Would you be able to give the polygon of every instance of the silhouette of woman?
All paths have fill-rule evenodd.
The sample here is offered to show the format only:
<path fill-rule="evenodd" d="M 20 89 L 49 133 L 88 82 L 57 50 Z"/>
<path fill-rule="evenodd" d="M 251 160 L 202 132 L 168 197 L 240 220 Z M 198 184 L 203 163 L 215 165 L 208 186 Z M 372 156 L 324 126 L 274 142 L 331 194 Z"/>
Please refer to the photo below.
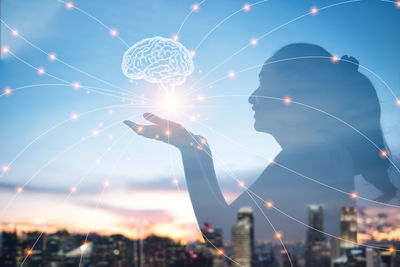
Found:
<path fill-rule="evenodd" d="M 388 176 L 389 160 L 379 156 L 379 151 L 355 130 L 317 110 L 321 110 L 337 117 L 351 125 L 365 135 L 383 150 L 385 145 L 380 123 L 380 107 L 376 92 L 369 79 L 358 71 L 358 63 L 355 58 L 344 56 L 339 61 L 331 60 L 332 55 L 318 45 L 300 43 L 287 45 L 276 52 L 264 65 L 259 75 L 260 85 L 250 97 L 249 101 L 255 113 L 255 126 L 256 131 L 272 134 L 283 149 L 275 159 L 276 164 L 270 164 L 253 184 L 232 203 L 227 204 L 219 187 L 214 168 L 210 148 L 205 138 L 191 133 L 177 123 L 165 120 L 147 112 L 143 116 L 154 125 L 139 125 L 130 121 L 125 121 L 135 132 L 146 137 L 168 142 L 178 148 L 181 152 L 188 190 L 199 225 L 209 222 L 216 228 L 223 228 L 224 238 L 230 238 L 231 227 L 235 223 L 238 210 L 243 206 L 251 206 L 254 212 L 255 240 L 273 239 L 274 233 L 260 209 L 265 209 L 264 200 L 272 200 L 277 208 L 307 224 L 308 205 L 316 203 L 324 203 L 324 231 L 336 236 L 340 235 L 340 213 L 342 207 L 355 205 L 348 195 L 338 192 L 306 179 L 301 174 L 346 192 L 351 192 L 355 189 L 354 176 L 359 175 L 382 192 L 379 201 L 387 201 L 395 197 L 396 191 Z M 307 228 L 289 219 L 281 213 L 271 210 L 267 214 L 272 224 L 290 240 L 304 240 Z"/>

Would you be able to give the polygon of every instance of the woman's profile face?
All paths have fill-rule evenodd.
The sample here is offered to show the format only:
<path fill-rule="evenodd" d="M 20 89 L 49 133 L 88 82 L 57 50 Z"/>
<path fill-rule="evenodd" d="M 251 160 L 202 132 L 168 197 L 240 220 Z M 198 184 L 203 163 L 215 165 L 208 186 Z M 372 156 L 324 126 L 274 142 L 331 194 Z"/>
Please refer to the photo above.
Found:
<path fill-rule="evenodd" d="M 272 71 L 271 68 L 265 69 L 263 68 L 259 75 L 259 86 L 252 94 L 249 98 L 249 103 L 252 104 L 252 108 L 254 111 L 254 116 L 255 122 L 254 127 L 256 131 L 265 132 L 274 135 L 278 135 L 288 131 L 294 120 L 290 105 L 290 101 L 291 97 L 290 93 L 292 90 L 288 77 L 276 71 Z"/>

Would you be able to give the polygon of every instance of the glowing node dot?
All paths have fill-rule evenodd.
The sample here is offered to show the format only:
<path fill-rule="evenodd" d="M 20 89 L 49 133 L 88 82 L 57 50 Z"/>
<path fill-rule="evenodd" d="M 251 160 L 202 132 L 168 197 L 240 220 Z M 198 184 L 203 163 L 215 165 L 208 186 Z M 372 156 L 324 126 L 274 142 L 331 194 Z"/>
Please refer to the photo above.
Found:
<path fill-rule="evenodd" d="M 396 101 L 396 105 L 399 106 L 400 106 L 400 99 L 399 97 Z"/>
<path fill-rule="evenodd" d="M 77 192 L 77 188 L 76 187 L 72 187 L 70 191 L 72 193 L 76 193 Z"/>
<path fill-rule="evenodd" d="M 160 137 L 157 133 L 155 136 L 155 139 L 159 139 Z"/>
<path fill-rule="evenodd" d="M 28 256 L 32 256 L 33 254 L 33 250 L 31 249 L 27 249 L 26 254 Z"/>
<path fill-rule="evenodd" d="M 393 254 L 396 250 L 394 246 L 389 246 L 388 249 L 387 249 L 390 254 Z"/>
<path fill-rule="evenodd" d="M 23 187 L 22 186 L 18 186 L 17 188 L 16 186 L 16 192 L 18 193 L 22 193 L 23 191 Z"/>
<path fill-rule="evenodd" d="M 180 38 L 178 34 L 174 34 L 173 33 L 172 38 L 174 41 L 178 41 Z"/>
<path fill-rule="evenodd" d="M 106 188 L 110 186 L 110 182 L 109 181 L 105 181 L 103 184 L 103 187 Z"/>
<path fill-rule="evenodd" d="M 69 10 L 73 9 L 74 8 L 74 4 L 71 2 L 67 2 L 65 5 L 65 7 Z"/>
<path fill-rule="evenodd" d="M 202 144 L 203 145 L 207 144 L 207 140 L 203 138 L 200 140 L 201 145 Z"/>
<path fill-rule="evenodd" d="M 7 165 L 3 165 L 2 168 L 3 173 L 10 171 L 9 170 L 9 166 Z"/>
<path fill-rule="evenodd" d="M 74 120 L 78 119 L 79 115 L 77 113 L 73 113 L 70 115 L 70 119 Z"/>
<path fill-rule="evenodd" d="M 276 232 L 275 234 L 275 238 L 280 239 L 281 239 L 283 235 L 282 234 L 281 232 Z"/>
<path fill-rule="evenodd" d="M 40 75 L 44 75 L 45 73 L 45 69 L 43 67 L 39 67 L 37 70 L 37 74 Z"/>
<path fill-rule="evenodd" d="M 116 29 L 112 29 L 110 30 L 110 34 L 113 38 L 114 37 L 118 36 L 118 31 Z"/>
<path fill-rule="evenodd" d="M 138 126 L 136 129 L 137 132 L 139 133 L 143 132 L 144 128 L 142 126 Z"/>
<path fill-rule="evenodd" d="M 229 71 L 227 75 L 229 79 L 230 78 L 232 79 L 235 78 L 236 75 L 234 71 Z"/>
<path fill-rule="evenodd" d="M 291 97 L 285 97 L 283 100 L 283 102 L 287 105 L 291 104 L 292 102 L 292 101 Z"/>
<path fill-rule="evenodd" d="M 98 136 L 99 134 L 99 130 L 97 129 L 93 129 L 92 132 L 93 137 L 94 136 Z"/>
<path fill-rule="evenodd" d="M 383 158 L 387 158 L 388 156 L 388 151 L 384 149 L 380 151 L 380 156 Z"/>
<path fill-rule="evenodd" d="M 317 7 L 313 7 L 310 9 L 310 13 L 313 15 L 319 14 L 318 13 L 318 8 Z"/>
<path fill-rule="evenodd" d="M 3 47 L 2 50 L 3 53 L 6 54 L 10 52 L 9 48 L 7 47 Z"/>
<path fill-rule="evenodd" d="M 333 63 L 337 63 L 339 60 L 338 56 L 334 55 L 332 56 L 331 57 L 331 62 Z"/>
<path fill-rule="evenodd" d="M 239 187 L 244 187 L 245 185 L 244 181 L 239 181 L 238 184 Z"/>
<path fill-rule="evenodd" d="M 271 201 L 266 201 L 265 206 L 269 209 L 273 208 L 273 202 Z"/>
<path fill-rule="evenodd" d="M 190 53 L 191 57 L 195 57 L 196 55 L 196 51 L 194 50 L 192 50 L 188 53 Z"/>
<path fill-rule="evenodd" d="M 396 3 L 396 7 L 400 8 L 400 1 L 397 1 Z"/>
<path fill-rule="evenodd" d="M 86 242 L 84 243 L 80 246 L 80 248 L 82 251 L 86 251 L 88 248 L 88 243 Z"/>
<path fill-rule="evenodd" d="M 166 136 L 170 136 L 171 135 L 171 131 L 167 129 L 167 131 L 166 129 L 164 133 Z"/>
<path fill-rule="evenodd" d="M 275 159 L 273 158 L 272 157 L 269 161 L 268 160 L 269 164 L 271 164 L 271 165 L 275 163 Z"/>
<path fill-rule="evenodd" d="M 12 91 L 12 89 L 8 87 L 6 87 L 3 92 L 5 93 L 3 94 L 8 96 L 11 95 Z"/>
<path fill-rule="evenodd" d="M 220 256 L 224 255 L 224 250 L 220 249 L 218 249 L 217 252 L 218 255 Z"/>
<path fill-rule="evenodd" d="M 197 3 L 193 3 L 191 7 L 192 11 L 195 12 L 199 11 L 200 7 L 201 6 Z"/>
<path fill-rule="evenodd" d="M 58 58 L 57 57 L 55 53 L 50 53 L 48 56 L 48 57 L 50 61 L 54 61 Z"/>
<path fill-rule="evenodd" d="M 357 199 L 358 195 L 357 192 L 354 191 L 350 193 L 350 198 L 354 200 Z"/>
<path fill-rule="evenodd" d="M 197 147 L 197 150 L 203 150 L 203 147 L 201 145 L 197 145 L 196 149 Z"/>
<path fill-rule="evenodd" d="M 250 45 L 255 46 L 258 44 L 258 39 L 254 38 L 253 38 L 251 39 L 250 40 Z"/>
<path fill-rule="evenodd" d="M 251 10 L 251 5 L 247 3 L 245 3 L 245 5 L 244 3 L 242 7 L 243 11 L 247 12 Z"/>
<path fill-rule="evenodd" d="M 81 88 L 81 84 L 78 82 L 74 82 L 72 85 L 73 88 L 77 90 Z"/>
<path fill-rule="evenodd" d="M 17 37 L 19 35 L 19 31 L 17 29 L 13 29 L 12 31 L 11 29 L 11 34 L 13 37 Z"/>
<path fill-rule="evenodd" d="M 174 185 L 178 185 L 179 181 L 177 178 L 174 178 L 172 181 L 172 182 Z"/>

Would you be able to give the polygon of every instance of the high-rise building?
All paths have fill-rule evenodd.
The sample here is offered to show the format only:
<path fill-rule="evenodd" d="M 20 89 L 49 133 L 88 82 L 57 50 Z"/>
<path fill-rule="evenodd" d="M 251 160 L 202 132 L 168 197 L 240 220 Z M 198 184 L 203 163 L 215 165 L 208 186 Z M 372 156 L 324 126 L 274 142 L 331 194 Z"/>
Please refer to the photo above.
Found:
<path fill-rule="evenodd" d="M 343 207 L 341 211 L 340 224 L 341 237 L 342 239 L 340 243 L 340 247 L 342 251 L 343 250 L 350 248 L 354 248 L 358 246 L 357 243 L 357 212 L 355 207 Z"/>
<path fill-rule="evenodd" d="M 222 267 L 224 264 L 223 252 L 224 253 L 222 234 L 222 229 L 218 229 L 218 228 L 215 229 L 210 226 L 212 226 L 210 222 L 206 222 L 208 223 L 205 223 L 205 228 L 201 230 L 204 236 L 204 238 L 206 242 L 206 247 L 208 248 L 208 252 L 212 258 L 213 262 L 212 266 L 215 267 Z"/>
<path fill-rule="evenodd" d="M 324 228 L 324 204 L 314 204 L 309 206 L 309 214 L 308 212 L 309 226 L 306 237 L 305 258 L 307 267 L 330 267 L 330 251 L 325 235 L 323 234 Z"/>
<path fill-rule="evenodd" d="M 232 259 L 242 266 L 247 267 L 252 267 L 252 259 L 254 244 L 254 221 L 253 212 L 250 207 L 241 207 L 239 210 L 237 223 L 232 227 Z"/>
<path fill-rule="evenodd" d="M 2 232 L 1 239 L 0 264 L 0 266 L 7 267 L 14 267 L 18 264 L 16 262 L 17 254 L 17 243 L 18 241 L 16 232 Z"/>

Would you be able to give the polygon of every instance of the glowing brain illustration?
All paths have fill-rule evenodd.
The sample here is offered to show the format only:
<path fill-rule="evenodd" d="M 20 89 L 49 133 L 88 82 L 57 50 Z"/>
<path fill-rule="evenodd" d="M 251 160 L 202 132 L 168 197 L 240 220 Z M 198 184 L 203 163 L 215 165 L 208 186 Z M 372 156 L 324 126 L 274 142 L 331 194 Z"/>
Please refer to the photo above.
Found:
<path fill-rule="evenodd" d="M 183 84 L 187 76 L 191 74 L 194 70 L 194 66 L 192 58 L 189 52 L 182 44 L 171 39 L 160 37 L 151 37 L 138 42 L 129 48 L 124 54 L 122 64 L 122 71 L 129 79 L 144 79 L 149 82 L 161 84 L 164 88 L 169 89 L 179 85 Z"/>

